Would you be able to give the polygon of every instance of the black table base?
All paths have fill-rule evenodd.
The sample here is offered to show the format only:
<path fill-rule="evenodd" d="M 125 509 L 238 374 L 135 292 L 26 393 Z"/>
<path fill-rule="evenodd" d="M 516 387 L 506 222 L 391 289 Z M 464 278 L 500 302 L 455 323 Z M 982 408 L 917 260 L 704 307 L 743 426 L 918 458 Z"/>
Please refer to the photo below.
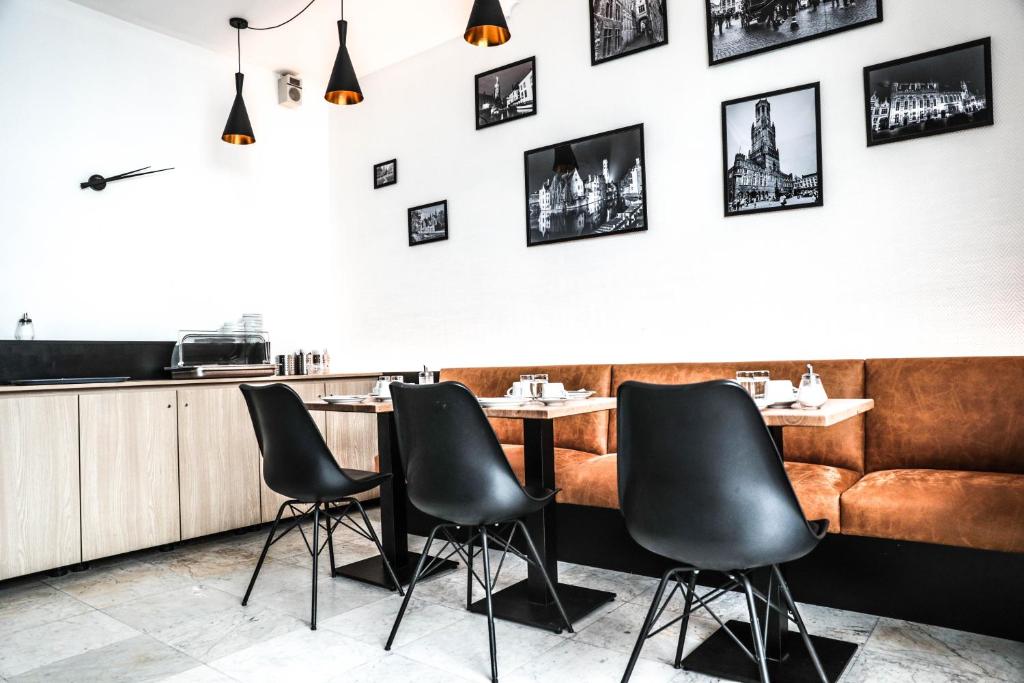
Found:
<path fill-rule="evenodd" d="M 528 581 L 524 580 L 492 594 L 492 601 L 494 617 L 561 634 L 566 628 L 556 607 L 553 602 L 545 603 L 532 602 L 528 596 Z M 567 616 L 573 624 L 604 604 L 615 599 L 614 593 L 567 584 L 558 583 L 557 592 Z M 486 600 L 482 599 L 471 605 L 470 611 L 479 614 L 486 614 Z"/>
<path fill-rule="evenodd" d="M 746 683 L 759 683 L 759 676 L 756 664 L 745 656 L 734 641 L 721 628 L 690 653 L 682 662 L 682 669 L 714 677 Z M 788 653 L 782 662 L 770 662 L 768 667 L 772 683 L 821 683 L 799 633 L 786 631 L 784 635 L 784 651 Z M 835 683 L 844 672 L 857 650 L 857 644 L 818 636 L 811 636 L 812 641 L 829 681 Z M 753 641 L 749 622 L 730 620 L 726 626 L 753 652 Z"/>
<path fill-rule="evenodd" d="M 334 577 L 343 577 L 369 584 L 390 589 L 395 589 L 380 556 L 376 556 L 335 568 Z M 421 553 L 409 552 L 407 561 L 404 565 L 394 567 L 396 576 L 403 586 L 407 586 L 411 582 Z M 434 569 L 430 572 L 430 577 L 459 568 L 459 564 L 451 560 L 438 561 Z M 427 559 L 428 564 L 437 559 L 429 555 Z"/>

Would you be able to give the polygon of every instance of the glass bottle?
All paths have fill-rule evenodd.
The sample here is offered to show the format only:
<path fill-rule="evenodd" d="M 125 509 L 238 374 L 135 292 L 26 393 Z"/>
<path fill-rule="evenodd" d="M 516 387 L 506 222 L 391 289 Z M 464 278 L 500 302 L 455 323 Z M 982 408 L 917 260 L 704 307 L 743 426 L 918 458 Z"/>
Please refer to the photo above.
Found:
<path fill-rule="evenodd" d="M 27 311 L 18 322 L 15 332 L 14 338 L 17 340 L 35 340 L 35 335 L 34 324 Z"/>

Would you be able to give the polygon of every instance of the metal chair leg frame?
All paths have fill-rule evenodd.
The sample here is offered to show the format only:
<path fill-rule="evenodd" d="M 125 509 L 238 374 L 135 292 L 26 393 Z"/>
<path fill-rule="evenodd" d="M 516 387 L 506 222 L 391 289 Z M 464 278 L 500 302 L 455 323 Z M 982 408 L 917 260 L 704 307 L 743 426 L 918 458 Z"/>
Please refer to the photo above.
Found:
<path fill-rule="evenodd" d="M 377 548 L 386 569 L 400 596 L 404 596 L 404 592 L 400 582 L 397 577 L 391 564 L 385 555 L 381 544 L 375 530 L 364 509 L 358 500 L 353 500 L 363 519 L 369 533 Z"/>
<path fill-rule="evenodd" d="M 829 680 L 824 670 L 810 637 L 810 635 L 794 600 L 778 566 L 773 565 L 772 570 L 779 584 L 781 592 L 786 603 L 791 611 L 799 629 L 805 645 L 811 658 L 816 671 L 822 683 L 829 683 Z"/>
<path fill-rule="evenodd" d="M 241 603 L 243 607 L 246 606 L 257 578 L 268 552 L 283 513 L 289 503 L 285 502 L 280 507 L 274 522 L 269 533 L 255 569 Z"/>
<path fill-rule="evenodd" d="M 497 683 L 498 679 L 496 649 L 496 642 L 492 600 L 492 593 L 488 535 L 486 527 L 481 528 L 482 552 L 482 558 L 484 567 L 485 581 L 485 596 L 486 600 L 491 669 L 491 675 L 492 683 Z"/>
<path fill-rule="evenodd" d="M 473 563 L 475 551 L 472 541 L 467 543 L 466 550 L 467 556 L 466 560 L 467 566 L 466 608 L 468 611 L 471 607 L 473 602 L 473 589 L 474 567 Z M 472 538 L 476 529 L 470 529 L 470 538 Z"/>
<path fill-rule="evenodd" d="M 674 664 L 675 669 L 680 669 L 688 627 L 688 622 L 692 606 L 694 594 L 696 589 L 696 582 L 698 571 L 691 572 L 687 585 L 684 610 L 681 622 L 680 631 Z"/>
<path fill-rule="evenodd" d="M 647 615 L 638 636 L 637 640 L 620 683 L 628 683 L 631 677 L 632 673 L 643 647 L 644 643 L 658 613 L 667 584 L 671 578 L 676 573 L 676 569 L 669 569 L 663 576 L 653 599 Z"/>
<path fill-rule="evenodd" d="M 543 576 L 545 583 L 566 626 L 569 633 L 575 633 L 572 624 L 568 618 L 560 599 L 546 569 L 542 563 L 539 554 L 527 529 L 524 522 L 520 520 L 516 520 L 515 524 L 520 528 L 526 540 L 529 552 L 532 556 L 537 567 Z"/>
<path fill-rule="evenodd" d="M 758 611 L 753 590 L 749 578 L 741 572 L 738 576 L 745 590 L 755 652 L 755 656 L 761 683 L 770 683 L 765 652 L 765 647 L 757 612 Z"/>
<path fill-rule="evenodd" d="M 442 528 L 443 525 L 432 528 L 418 561 L 416 570 L 405 594 L 403 602 L 397 615 L 387 642 L 384 649 L 390 650 L 397 634 L 398 630 L 414 591 L 416 585 L 424 568 L 432 544 L 438 531 Z"/>
<path fill-rule="evenodd" d="M 320 507 L 317 503 L 313 511 L 313 527 L 312 531 L 313 537 L 313 546 L 314 550 L 312 560 L 312 587 L 311 610 L 311 630 L 316 630 L 317 606 L 318 559 L 320 553 L 319 538 L 319 531 Z"/>

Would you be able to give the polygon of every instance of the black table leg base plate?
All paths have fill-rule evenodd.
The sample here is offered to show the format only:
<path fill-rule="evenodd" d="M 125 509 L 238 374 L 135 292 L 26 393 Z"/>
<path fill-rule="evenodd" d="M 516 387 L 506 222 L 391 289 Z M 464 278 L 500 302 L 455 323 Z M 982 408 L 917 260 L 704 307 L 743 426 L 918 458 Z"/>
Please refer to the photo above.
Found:
<path fill-rule="evenodd" d="M 376 556 L 340 567 L 336 567 L 334 576 L 348 578 L 392 590 L 395 588 L 380 556 Z M 407 586 L 411 581 L 420 557 L 419 553 L 409 552 L 406 564 L 402 566 L 394 568 L 396 575 L 403 586 Z M 459 568 L 459 564 L 451 560 L 445 560 L 438 563 L 429 575 L 434 576 Z M 435 559 L 432 555 L 427 557 L 428 564 Z"/>
<path fill-rule="evenodd" d="M 523 580 L 497 592 L 492 595 L 493 615 L 497 618 L 558 633 L 563 632 L 566 628 L 557 608 L 554 603 L 544 604 L 529 601 L 527 581 Z M 557 586 L 557 591 L 568 618 L 573 624 L 607 602 L 614 600 L 615 593 L 560 583 Z M 471 605 L 470 611 L 481 614 L 486 614 L 486 601 L 482 599 Z"/>
<path fill-rule="evenodd" d="M 747 683 L 760 683 L 756 664 L 746 657 L 736 644 L 722 628 L 695 649 L 682 662 L 683 669 L 715 677 Z M 772 683 L 821 683 L 800 634 L 794 630 L 786 633 L 784 646 L 788 655 L 782 663 L 769 663 L 768 670 Z M 843 641 L 811 635 L 812 641 L 829 681 L 835 683 L 844 672 L 857 650 L 858 645 Z M 727 621 L 727 627 L 753 652 L 753 642 L 749 623 L 737 620 Z"/>

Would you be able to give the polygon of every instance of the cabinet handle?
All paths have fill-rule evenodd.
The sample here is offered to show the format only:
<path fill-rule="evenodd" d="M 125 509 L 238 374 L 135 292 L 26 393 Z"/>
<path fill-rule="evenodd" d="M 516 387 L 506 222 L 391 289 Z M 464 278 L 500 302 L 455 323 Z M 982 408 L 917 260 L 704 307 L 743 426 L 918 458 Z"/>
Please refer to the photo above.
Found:
<path fill-rule="evenodd" d="M 189 403 L 186 402 L 184 405 L 185 408 L 189 407 Z"/>
<path fill-rule="evenodd" d="M 167 407 L 169 409 L 171 409 L 173 407 L 172 404 L 168 404 Z"/>

